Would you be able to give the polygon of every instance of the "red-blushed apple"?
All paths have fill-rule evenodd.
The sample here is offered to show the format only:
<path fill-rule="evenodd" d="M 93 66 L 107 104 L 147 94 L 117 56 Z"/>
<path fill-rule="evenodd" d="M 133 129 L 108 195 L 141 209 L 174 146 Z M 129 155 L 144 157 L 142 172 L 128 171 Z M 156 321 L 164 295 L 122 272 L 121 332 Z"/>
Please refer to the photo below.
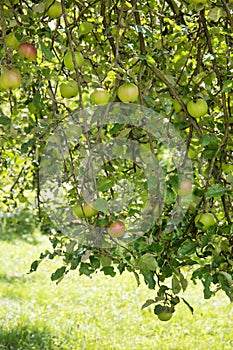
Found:
<path fill-rule="evenodd" d="M 69 50 L 65 55 L 64 59 L 64 63 L 68 70 L 74 70 L 75 69 L 72 57 L 72 54 Z M 78 67 L 80 67 L 82 66 L 84 62 L 84 58 L 81 52 L 77 51 L 75 51 L 74 56 L 75 54 L 75 59 Z"/>
<path fill-rule="evenodd" d="M 137 100 L 139 92 L 138 91 L 138 87 L 134 84 L 130 83 L 126 83 L 122 85 L 118 88 L 117 94 L 120 100 L 125 103 L 131 102 L 135 102 Z"/>
<path fill-rule="evenodd" d="M 26 43 L 21 43 L 18 48 L 18 51 L 21 56 L 26 58 L 31 61 L 36 59 L 37 54 L 37 50 L 35 46 L 29 43 L 25 42 Z"/>
<path fill-rule="evenodd" d="M 123 222 L 121 221 L 117 221 L 113 222 L 108 228 L 108 231 L 109 235 L 113 238 L 121 237 L 124 234 L 125 230 L 125 226 Z"/>
<path fill-rule="evenodd" d="M 0 80 L 0 84 L 2 88 L 2 89 L 6 90 L 11 89 L 15 89 L 19 87 L 21 83 L 21 76 L 19 72 L 15 70 L 11 69 L 6 71 L 1 75 Z"/>
<path fill-rule="evenodd" d="M 179 187 L 179 191 L 178 192 L 180 196 L 184 196 L 189 195 L 192 191 L 192 184 L 191 180 L 187 178 L 187 179 L 182 180 Z"/>
<path fill-rule="evenodd" d="M 100 105 L 108 103 L 110 99 L 110 97 L 109 93 L 105 90 L 101 88 L 97 88 L 91 93 L 90 98 L 91 102 L 95 104 Z"/>

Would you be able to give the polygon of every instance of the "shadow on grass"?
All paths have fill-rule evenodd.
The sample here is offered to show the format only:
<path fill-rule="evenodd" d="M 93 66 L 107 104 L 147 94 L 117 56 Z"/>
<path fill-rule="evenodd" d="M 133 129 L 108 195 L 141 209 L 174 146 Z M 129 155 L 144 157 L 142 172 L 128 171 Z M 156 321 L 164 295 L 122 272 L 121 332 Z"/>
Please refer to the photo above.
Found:
<path fill-rule="evenodd" d="M 7 330 L 0 329 L 0 350 L 43 350 L 54 350 L 63 349 L 62 344 L 56 336 L 51 334 L 48 330 L 40 330 L 32 325 L 25 325 L 21 326 Z"/>
<path fill-rule="evenodd" d="M 34 232 L 36 227 L 36 219 L 35 214 L 27 209 L 23 209 L 25 210 L 16 211 L 13 213 L 5 213 L 3 217 L 1 218 L 0 223 L 0 240 L 5 241 L 10 241 L 21 240 L 25 241 L 30 244 L 36 245 L 38 242 L 34 236 Z"/>

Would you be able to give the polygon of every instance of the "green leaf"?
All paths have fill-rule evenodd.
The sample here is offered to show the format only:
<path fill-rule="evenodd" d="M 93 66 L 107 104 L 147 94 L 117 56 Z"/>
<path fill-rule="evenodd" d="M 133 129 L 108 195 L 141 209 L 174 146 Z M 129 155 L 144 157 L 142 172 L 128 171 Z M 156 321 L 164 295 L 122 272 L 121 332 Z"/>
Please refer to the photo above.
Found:
<path fill-rule="evenodd" d="M 155 280 L 154 279 L 154 273 L 152 271 L 146 270 L 141 270 L 142 275 L 143 273 L 145 283 L 147 284 L 149 289 L 154 289 L 156 284 Z"/>
<path fill-rule="evenodd" d="M 60 279 L 63 275 L 64 277 L 64 275 L 66 271 L 66 266 L 62 266 L 64 267 L 58 268 L 53 274 L 52 272 L 51 279 L 53 281 Z"/>
<path fill-rule="evenodd" d="M 188 281 L 187 281 L 182 273 L 180 273 L 179 276 L 182 289 L 184 292 L 186 290 L 188 285 Z"/>
<path fill-rule="evenodd" d="M 108 213 L 108 203 L 105 199 L 99 198 L 95 200 L 94 205 L 95 209 L 106 214 Z"/>
<path fill-rule="evenodd" d="M 45 57 L 48 61 L 51 61 L 53 59 L 53 55 L 49 47 L 41 40 L 40 39 L 40 43 L 41 49 Z"/>
<path fill-rule="evenodd" d="M 112 178 L 104 178 L 100 180 L 97 184 L 97 190 L 101 192 L 105 192 L 112 188 L 114 184 L 114 179 Z"/>
<path fill-rule="evenodd" d="M 153 299 L 149 299 L 142 305 L 141 310 L 155 303 L 155 300 Z"/>
<path fill-rule="evenodd" d="M 3 125 L 7 125 L 11 124 L 11 120 L 8 116 L 4 115 L 0 115 L 0 124 Z"/>
<path fill-rule="evenodd" d="M 172 290 L 174 294 L 178 294 L 180 292 L 181 288 L 180 282 L 179 281 L 177 277 L 175 276 L 177 275 L 173 275 L 172 280 Z"/>
<path fill-rule="evenodd" d="M 81 262 L 79 270 L 80 275 L 84 275 L 83 274 L 87 276 L 90 276 L 94 271 L 94 270 L 90 265 L 90 264 L 82 262 Z"/>
<path fill-rule="evenodd" d="M 192 241 L 188 241 L 188 242 L 183 243 L 178 250 L 178 255 L 181 256 L 190 255 L 194 253 L 197 246 L 198 245 L 197 242 Z"/>
<path fill-rule="evenodd" d="M 213 198 L 211 197 L 217 198 L 222 196 L 228 192 L 228 189 L 227 189 L 223 187 L 219 185 L 221 184 L 216 184 L 214 185 L 209 188 L 208 189 L 206 193 L 206 197 L 209 198 Z"/>
<path fill-rule="evenodd" d="M 218 139 L 215 135 L 211 134 L 207 134 L 203 136 L 202 136 L 199 142 L 201 145 L 206 146 L 211 143 L 218 143 Z"/>
<path fill-rule="evenodd" d="M 107 267 L 103 267 L 100 271 L 103 271 L 105 275 L 111 275 L 109 276 L 114 277 L 116 274 L 115 270 L 114 272 L 114 267 L 110 266 L 105 266 Z"/>
<path fill-rule="evenodd" d="M 35 260 L 31 265 L 29 274 L 30 273 L 36 271 L 41 261 L 40 260 Z"/>
<path fill-rule="evenodd" d="M 138 259 L 137 259 L 135 263 L 138 268 L 143 270 L 147 270 L 154 271 L 158 270 L 158 264 L 155 258 L 156 257 L 149 253 L 146 253 Z"/>

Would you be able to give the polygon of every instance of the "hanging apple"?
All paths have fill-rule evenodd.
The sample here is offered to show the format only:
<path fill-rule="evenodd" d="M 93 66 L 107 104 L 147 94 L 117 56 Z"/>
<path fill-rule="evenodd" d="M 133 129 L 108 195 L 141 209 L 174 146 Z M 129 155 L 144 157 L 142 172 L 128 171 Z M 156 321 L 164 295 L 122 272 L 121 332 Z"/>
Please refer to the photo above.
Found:
<path fill-rule="evenodd" d="M 2 89 L 6 90 L 11 89 L 15 89 L 19 87 L 21 83 L 21 76 L 19 72 L 11 69 L 12 70 L 8 70 L 3 73 L 0 78 L 0 85 Z"/>
<path fill-rule="evenodd" d="M 208 106 L 205 100 L 201 98 L 197 98 L 199 99 L 189 101 L 187 105 L 187 109 L 189 114 L 193 117 L 198 118 L 204 116 L 208 111 Z"/>
<path fill-rule="evenodd" d="M 110 99 L 110 97 L 109 93 L 105 90 L 101 88 L 97 88 L 91 93 L 90 98 L 91 102 L 95 104 L 100 105 L 108 103 Z"/>
<path fill-rule="evenodd" d="M 60 87 L 60 92 L 62 96 L 62 97 L 66 98 L 70 98 L 75 97 L 78 93 L 78 85 L 76 81 L 72 80 L 61 84 Z"/>
<path fill-rule="evenodd" d="M 46 7 L 45 6 L 47 13 L 50 18 L 57 18 L 61 16 L 62 12 L 62 7 L 60 2 L 58 1 L 53 0 L 49 0 L 48 2 L 47 0 Z"/>
<path fill-rule="evenodd" d="M 126 83 L 122 85 L 118 88 L 118 90 L 117 94 L 120 100 L 125 103 L 131 102 L 135 102 L 137 100 L 139 92 L 138 91 L 138 87 L 134 84 L 130 83 Z"/>
<path fill-rule="evenodd" d="M 81 37 L 81 35 L 85 35 L 91 32 L 93 28 L 93 24 L 89 22 L 82 22 L 79 27 L 78 33 Z"/>
<path fill-rule="evenodd" d="M 117 221 L 113 222 L 108 228 L 108 231 L 109 235 L 113 238 L 121 237 L 124 234 L 125 230 L 125 226 L 123 222 L 121 221 Z"/>
<path fill-rule="evenodd" d="M 72 57 L 72 54 L 69 50 L 65 55 L 64 59 L 64 63 L 68 70 L 74 70 L 75 69 Z M 80 67 L 82 66 L 84 62 L 84 58 L 81 52 L 75 51 L 74 56 L 75 54 L 75 59 L 78 67 Z"/>
<path fill-rule="evenodd" d="M 201 213 L 203 214 L 198 214 L 195 218 L 195 224 L 201 223 L 206 229 L 212 226 L 216 223 L 216 220 L 213 214 L 211 213 Z"/>
<path fill-rule="evenodd" d="M 180 196 L 184 196 L 189 195 L 192 191 L 192 184 L 190 179 L 185 179 L 183 180 L 182 180 L 179 187 L 179 191 L 178 191 Z"/>
<path fill-rule="evenodd" d="M 21 43 L 18 48 L 18 51 L 21 56 L 26 58 L 31 61 L 36 59 L 37 54 L 37 50 L 34 45 L 31 44 L 26 42 L 27 43 Z"/>

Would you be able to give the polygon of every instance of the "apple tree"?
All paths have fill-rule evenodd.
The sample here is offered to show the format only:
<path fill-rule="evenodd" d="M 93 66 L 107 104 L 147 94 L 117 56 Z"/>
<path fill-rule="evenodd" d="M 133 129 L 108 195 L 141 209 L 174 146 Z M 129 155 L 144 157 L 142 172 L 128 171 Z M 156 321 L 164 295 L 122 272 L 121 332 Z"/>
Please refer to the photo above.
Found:
<path fill-rule="evenodd" d="M 229 0 L 211 0 L 83 1 L 56 0 L 42 1 L 6 0 L 1 2 L 1 47 L 0 106 L 1 198 L 0 209 L 2 224 L 7 216 L 27 211 L 34 214 L 42 232 L 50 235 L 51 245 L 31 266 L 32 273 L 45 258 L 52 259 L 59 255 L 62 265 L 50 277 L 58 283 L 71 270 L 77 269 L 79 274 L 90 276 L 99 270 L 113 277 L 126 271 L 133 273 L 139 285 L 143 280 L 151 290 L 155 290 L 155 298 L 146 300 L 143 308 L 153 304 L 155 313 L 162 320 L 169 320 L 179 302 L 184 301 L 192 312 L 192 307 L 179 294 L 186 289 L 189 281 L 202 280 L 204 298 L 209 299 L 221 289 L 233 301 L 233 198 L 232 194 L 233 174 L 233 146 L 232 88 L 233 59 L 232 55 L 233 3 Z"/>

